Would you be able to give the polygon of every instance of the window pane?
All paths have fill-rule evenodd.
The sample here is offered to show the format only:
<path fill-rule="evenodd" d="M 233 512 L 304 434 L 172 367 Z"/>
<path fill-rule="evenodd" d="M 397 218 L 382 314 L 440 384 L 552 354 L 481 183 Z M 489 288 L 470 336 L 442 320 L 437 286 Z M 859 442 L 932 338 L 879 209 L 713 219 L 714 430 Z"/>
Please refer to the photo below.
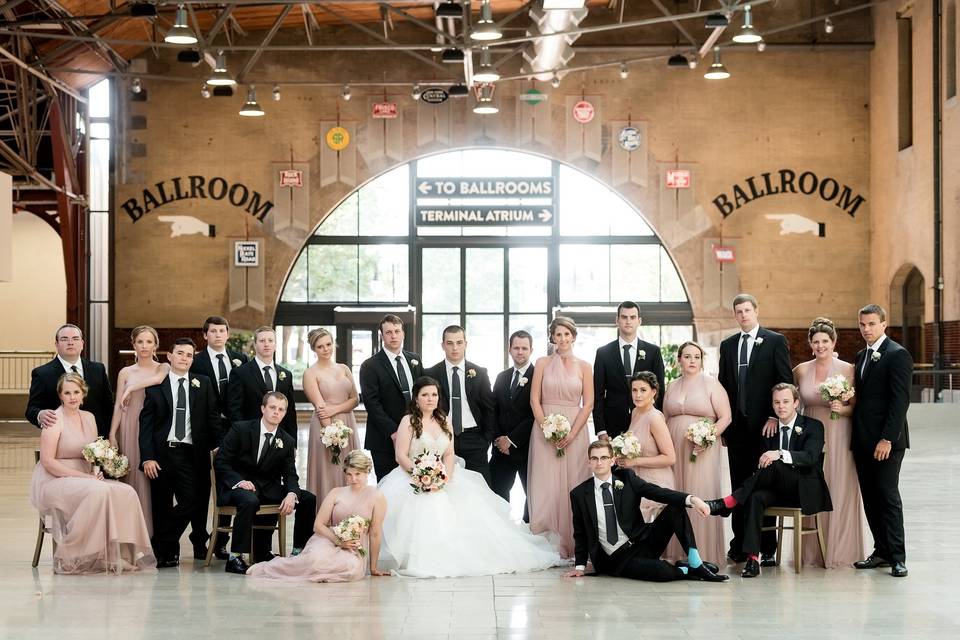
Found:
<path fill-rule="evenodd" d="M 359 190 L 359 234 L 380 236 L 389 235 L 408 235 L 409 225 L 409 165 L 403 165 L 375 179 Z"/>
<path fill-rule="evenodd" d="M 351 330 L 351 343 L 352 351 L 351 368 L 353 375 L 355 386 L 359 392 L 360 387 L 359 378 L 359 374 L 360 368 L 363 362 L 374 354 L 373 350 L 374 346 L 375 332 L 370 330 L 357 330 Z"/>
<path fill-rule="evenodd" d="M 661 333 L 660 338 L 661 344 L 665 345 L 669 344 L 678 345 L 693 339 L 693 327 L 690 325 L 663 325 L 660 327 Z"/>
<path fill-rule="evenodd" d="M 661 279 L 660 277 L 661 289 L 660 300 L 670 302 L 683 301 L 687 301 L 687 299 L 681 279 L 672 261 L 664 248 L 660 247 L 660 267 Z"/>
<path fill-rule="evenodd" d="M 491 384 L 497 372 L 504 368 L 506 355 L 506 339 L 503 326 L 503 315 L 467 315 L 465 327 L 468 341 L 467 358 L 476 363 L 490 369 Z"/>
<path fill-rule="evenodd" d="M 560 246 L 560 297 L 562 302 L 604 302 L 610 300 L 609 245 L 583 245 L 565 244 Z"/>
<path fill-rule="evenodd" d="M 310 349 L 307 338 L 311 331 L 322 326 L 330 331 L 333 339 L 334 347 L 336 346 L 336 327 L 332 325 L 311 325 L 307 326 L 277 326 L 276 330 L 278 344 L 275 356 L 276 360 L 293 373 L 293 385 L 295 389 L 302 390 L 302 381 L 303 371 L 317 361 L 315 353 Z M 335 352 L 334 359 L 340 361 Z"/>
<path fill-rule="evenodd" d="M 309 250 L 309 301 L 314 302 L 357 302 L 357 287 L 358 247 L 354 245 L 310 245 Z"/>
<path fill-rule="evenodd" d="M 601 236 L 614 235 L 623 236 L 628 235 L 651 236 L 653 232 L 636 210 L 618 194 L 595 179 L 575 169 L 561 165 L 559 172 L 560 183 L 559 187 L 560 231 L 561 235 Z"/>
<path fill-rule="evenodd" d="M 547 275 L 548 269 L 547 258 L 547 248 L 509 248 L 509 279 L 510 311 L 542 312 L 546 310 L 547 304 Z"/>
<path fill-rule="evenodd" d="M 281 300 L 287 302 L 307 302 L 307 296 L 308 260 L 309 246 L 302 251 L 289 276 L 283 290 Z"/>
<path fill-rule="evenodd" d="M 660 291 L 660 245 L 611 245 L 611 296 L 610 300 L 659 301 Z"/>
<path fill-rule="evenodd" d="M 441 346 L 443 329 L 447 326 L 455 324 L 460 325 L 460 315 L 436 315 L 422 314 L 421 340 L 422 350 L 421 355 L 423 359 L 421 363 L 424 367 L 429 367 L 444 359 L 444 354 Z"/>
<path fill-rule="evenodd" d="M 96 302 L 107 301 L 109 297 L 109 214 L 105 211 L 96 211 L 90 210 L 88 220 L 89 235 L 88 240 L 90 249 L 89 268 L 90 302 Z"/>
<path fill-rule="evenodd" d="M 107 139 L 110 137 L 110 124 L 105 122 L 92 122 L 90 125 L 90 134 L 92 138 Z"/>
<path fill-rule="evenodd" d="M 549 322 L 545 314 L 514 314 L 509 317 L 508 336 L 514 332 L 520 330 L 525 330 L 531 334 L 533 338 L 531 361 L 535 361 L 539 357 L 547 355 L 547 347 L 548 343 L 547 334 L 547 329 Z M 512 361 L 508 361 L 508 365 L 512 364 Z"/>
<path fill-rule="evenodd" d="M 422 252 L 421 279 L 422 303 L 424 312 L 449 312 L 460 313 L 460 250 L 456 248 L 424 248 Z"/>
<path fill-rule="evenodd" d="M 466 311 L 470 312 L 497 311 L 502 311 L 504 294 L 503 287 L 503 249 L 499 248 L 466 249 Z"/>
<path fill-rule="evenodd" d="M 88 99 L 89 117 L 110 117 L 110 81 L 105 79 L 90 88 L 88 94 Z"/>
<path fill-rule="evenodd" d="M 360 301 L 385 301 L 408 302 L 408 245 L 361 245 L 359 251 L 360 263 L 359 267 Z"/>
<path fill-rule="evenodd" d="M 91 140 L 89 144 L 90 156 L 88 164 L 89 172 L 89 202 L 91 210 L 104 211 L 109 210 L 109 178 L 110 140 Z"/>
<path fill-rule="evenodd" d="M 578 325 L 578 331 L 574 348 L 574 352 L 577 357 L 586 361 L 593 365 L 595 358 L 596 350 L 617 337 L 616 328 L 611 326 L 583 325 Z"/>
<path fill-rule="evenodd" d="M 315 235 L 330 236 L 356 236 L 358 229 L 358 209 L 359 197 L 358 192 L 354 192 L 326 217 L 317 230 Z"/>

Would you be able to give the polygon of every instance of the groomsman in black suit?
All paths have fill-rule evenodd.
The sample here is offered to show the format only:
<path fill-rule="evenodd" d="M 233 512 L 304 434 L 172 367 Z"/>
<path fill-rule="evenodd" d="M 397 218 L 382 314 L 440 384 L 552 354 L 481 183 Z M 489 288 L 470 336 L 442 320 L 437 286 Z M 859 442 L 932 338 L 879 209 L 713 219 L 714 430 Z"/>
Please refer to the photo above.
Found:
<path fill-rule="evenodd" d="M 262 504 L 279 504 L 281 513 L 285 516 L 296 512 L 293 537 L 293 555 L 302 549 L 312 534 L 316 508 L 316 497 L 310 492 L 300 488 L 295 461 L 296 455 L 295 438 L 282 429 L 282 421 L 287 411 L 287 396 L 274 390 L 264 395 L 262 401 L 261 419 L 237 422 L 226 435 L 214 461 L 218 484 L 218 504 L 234 506 L 238 509 L 233 525 L 231 553 L 224 570 L 229 573 L 245 574 L 248 566 L 242 554 L 251 553 L 251 562 L 271 559 L 272 530 L 258 530 L 252 535 L 252 524 L 271 526 L 276 524 L 278 515 L 255 516 Z"/>
<path fill-rule="evenodd" d="M 751 578 L 760 575 L 761 532 L 764 510 L 771 506 L 799 506 L 806 516 L 833 509 L 823 470 L 824 425 L 819 421 L 798 413 L 800 398 L 798 389 L 790 383 L 779 383 L 773 387 L 772 398 L 774 411 L 777 417 L 776 433 L 764 439 L 766 451 L 759 458 L 759 469 L 728 497 L 707 501 L 713 515 L 727 516 L 735 506 L 742 505 L 745 511 L 745 527 L 742 547 L 748 558 L 740 577 Z"/>
<path fill-rule="evenodd" d="M 467 344 L 464 329 L 457 325 L 449 325 L 443 331 L 441 344 L 446 358 L 423 373 L 437 380 L 441 387 L 440 407 L 448 416 L 454 433 L 455 453 L 464 459 L 467 469 L 482 474 L 488 485 L 492 486 L 487 452 L 497 430 L 493 396 L 487 370 L 465 359 Z"/>
<path fill-rule="evenodd" d="M 362 399 L 367 413 L 367 420 L 364 447 L 371 452 L 377 478 L 381 479 L 398 466 L 395 458 L 394 443 L 395 435 L 399 422 L 407 412 L 411 401 L 411 390 L 413 381 L 422 376 L 423 371 L 418 354 L 404 350 L 404 330 L 401 318 L 389 313 L 380 322 L 382 349 L 362 363 L 359 375 Z"/>
<path fill-rule="evenodd" d="M 595 402 L 593 410 L 594 425 L 597 436 L 613 438 L 629 429 L 630 417 L 633 406 L 630 385 L 631 376 L 643 371 L 654 372 L 660 384 L 660 389 L 664 389 L 664 365 L 660 349 L 657 345 L 642 340 L 637 336 L 641 322 L 639 305 L 631 301 L 624 301 L 618 306 L 616 322 L 618 331 L 618 339 L 599 348 L 596 353 L 594 367 L 594 384 Z M 655 407 L 662 408 L 662 394 L 658 394 Z"/>
<path fill-rule="evenodd" d="M 229 324 L 226 318 L 218 316 L 210 316 L 203 322 L 203 330 L 206 341 L 206 348 L 196 352 L 190 372 L 205 376 L 215 383 L 213 387 L 222 420 L 225 428 L 229 425 L 228 410 L 228 390 L 229 376 L 233 368 L 240 366 L 248 360 L 247 355 L 227 349 L 226 344 L 230 334 Z M 201 501 L 202 505 L 196 511 L 195 519 L 192 523 L 193 529 L 206 528 L 209 501 Z M 227 559 L 226 547 L 228 540 L 227 534 L 220 534 L 215 554 L 218 559 Z M 230 516 L 221 516 L 219 525 L 226 527 L 230 525 Z M 205 490 L 204 495 L 210 491 L 209 481 Z"/>
<path fill-rule="evenodd" d="M 205 514 L 209 491 L 210 452 L 217 447 L 222 436 L 220 415 L 212 382 L 205 376 L 188 372 L 194 357 L 195 345 L 190 338 L 176 339 L 168 355 L 170 372 L 164 381 L 145 390 L 144 404 L 139 417 L 141 469 L 151 481 L 151 497 L 154 527 L 153 545 L 160 569 L 179 565 L 180 539 L 188 524 L 193 523 L 190 538 L 194 548 L 194 558 L 205 559 L 207 536 L 205 517 L 198 527 L 196 514 L 201 508 Z"/>
<path fill-rule="evenodd" d="M 72 324 L 64 324 L 55 332 L 55 343 L 57 354 L 51 361 L 33 369 L 25 417 L 33 425 L 41 428 L 50 427 L 56 422 L 55 411 L 61 404 L 56 388 L 60 377 L 69 372 L 75 372 L 83 377 L 89 390 L 80 409 L 94 413 L 99 435 L 108 438 L 114 403 L 112 390 L 103 364 L 81 358 L 84 342 L 80 328 Z"/>
<path fill-rule="evenodd" d="M 490 471 L 493 491 L 509 502 L 511 489 L 518 473 L 525 493 L 527 489 L 527 470 L 529 442 L 533 424 L 533 414 L 530 402 L 530 388 L 534 367 L 531 361 L 532 337 L 527 331 L 519 330 L 510 335 L 508 346 L 513 365 L 498 375 L 493 388 L 495 403 L 495 420 L 496 430 L 490 462 Z M 525 500 L 524 521 L 529 522 L 528 508 Z"/>
<path fill-rule="evenodd" d="M 580 577 L 585 575 L 586 561 L 590 559 L 597 574 L 660 582 L 679 580 L 695 580 L 713 582 L 727 581 L 730 576 L 717 574 L 717 566 L 704 562 L 699 555 L 694 534 L 686 508 L 693 508 L 704 518 L 710 513 L 708 505 L 696 496 L 663 488 L 643 480 L 628 468 L 611 469 L 614 459 L 609 441 L 597 440 L 588 447 L 588 462 L 593 475 L 570 492 L 573 517 L 576 567 L 563 577 Z M 687 552 L 688 562 L 673 564 L 660 559 L 674 535 Z M 667 505 L 652 523 L 646 523 L 639 512 L 642 497 Z"/>
<path fill-rule="evenodd" d="M 757 461 L 766 449 L 765 437 L 773 434 L 777 424 L 776 418 L 772 417 L 771 393 L 775 384 L 793 382 L 788 343 L 783 335 L 760 327 L 758 323 L 758 306 L 756 298 L 749 294 L 739 294 L 733 301 L 734 312 L 740 331 L 722 341 L 720 347 L 718 380 L 727 392 L 733 412 L 733 422 L 723 434 L 723 441 L 728 450 L 731 486 L 740 487 L 756 470 Z M 730 543 L 728 558 L 741 563 L 746 560 L 743 548 L 744 536 L 744 509 L 736 509 L 733 514 L 732 523 L 734 536 Z M 772 531 L 763 533 L 761 566 L 775 566 L 776 535 Z M 774 519 L 767 519 L 770 525 Z"/>
<path fill-rule="evenodd" d="M 899 474 L 906 449 L 910 447 L 906 415 L 910 400 L 909 392 L 912 379 L 913 361 L 908 350 L 885 335 L 887 314 L 881 306 L 870 304 L 859 310 L 859 329 L 868 347 L 857 353 L 855 375 L 856 402 L 853 415 L 852 449 L 866 516 L 874 539 L 874 552 L 866 559 L 855 563 L 855 568 L 864 569 L 890 566 L 893 577 L 904 577 L 909 574 L 905 564 L 905 540 L 902 505 L 899 489 Z"/>
<path fill-rule="evenodd" d="M 268 326 L 261 326 L 254 331 L 255 358 L 235 368 L 231 372 L 227 386 L 228 408 L 228 416 L 232 423 L 251 420 L 259 420 L 261 413 L 261 402 L 264 394 L 273 391 L 281 392 L 287 399 L 288 405 L 280 427 L 293 438 L 294 447 L 296 447 L 298 433 L 292 373 L 274 362 L 274 355 L 276 348 L 276 334 L 273 328 Z"/>

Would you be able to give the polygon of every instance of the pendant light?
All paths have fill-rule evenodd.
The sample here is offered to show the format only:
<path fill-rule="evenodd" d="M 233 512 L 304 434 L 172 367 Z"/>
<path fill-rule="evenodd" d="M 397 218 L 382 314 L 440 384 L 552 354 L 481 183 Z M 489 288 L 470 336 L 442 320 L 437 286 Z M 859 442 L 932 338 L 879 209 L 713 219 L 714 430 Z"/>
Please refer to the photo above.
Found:
<path fill-rule="evenodd" d="M 207 83 L 212 86 L 232 86 L 236 84 L 235 80 L 227 71 L 224 51 L 220 50 L 217 55 L 216 62 L 212 75 L 208 78 Z"/>
<path fill-rule="evenodd" d="M 704 76 L 704 78 L 712 80 L 721 80 L 729 78 L 731 74 L 727 70 L 721 61 L 720 47 L 718 46 L 714 48 L 714 61 L 710 66 Z"/>
<path fill-rule="evenodd" d="M 238 115 L 250 117 L 257 117 L 265 115 L 264 111 L 257 101 L 255 87 L 252 85 L 248 88 L 247 99 L 240 111 Z"/>
<path fill-rule="evenodd" d="M 175 14 L 174 25 L 167 33 L 164 38 L 165 43 L 186 45 L 197 44 L 198 38 L 188 25 L 186 8 L 181 3 L 178 8 Z"/>
<path fill-rule="evenodd" d="M 492 8 L 490 4 L 490 0 L 483 0 L 480 9 L 480 16 L 475 27 L 470 33 L 470 37 L 475 40 L 482 41 L 490 41 L 502 38 L 502 33 L 498 25 L 493 21 L 492 14 Z"/>
<path fill-rule="evenodd" d="M 494 83 L 500 79 L 500 75 L 491 63 L 491 55 L 488 47 L 482 47 L 480 54 L 480 64 L 477 70 L 473 75 L 474 80 L 479 83 Z"/>
<path fill-rule="evenodd" d="M 752 21 L 752 10 L 750 5 L 744 5 L 744 13 L 743 24 L 737 33 L 733 36 L 732 40 L 737 43 L 742 44 L 753 44 L 762 41 L 762 36 L 754 29 Z"/>

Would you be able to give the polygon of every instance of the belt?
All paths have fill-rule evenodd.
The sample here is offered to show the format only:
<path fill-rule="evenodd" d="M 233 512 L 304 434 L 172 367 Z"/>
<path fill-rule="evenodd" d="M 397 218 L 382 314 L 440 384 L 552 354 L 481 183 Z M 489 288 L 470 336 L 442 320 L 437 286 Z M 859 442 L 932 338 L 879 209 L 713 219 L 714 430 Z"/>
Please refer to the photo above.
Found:
<path fill-rule="evenodd" d="M 192 443 L 183 442 L 175 441 L 167 441 L 167 447 L 172 448 L 193 447 Z"/>

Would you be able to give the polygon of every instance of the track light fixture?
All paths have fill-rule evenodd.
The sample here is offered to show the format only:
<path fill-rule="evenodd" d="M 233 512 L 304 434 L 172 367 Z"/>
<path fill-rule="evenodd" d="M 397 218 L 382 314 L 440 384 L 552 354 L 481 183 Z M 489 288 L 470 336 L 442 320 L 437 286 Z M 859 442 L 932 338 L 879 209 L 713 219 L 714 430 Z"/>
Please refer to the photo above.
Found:
<path fill-rule="evenodd" d="M 239 112 L 239 116 L 256 117 L 263 116 L 265 112 L 256 100 L 256 93 L 255 86 L 251 85 L 248 89 L 247 98 L 243 106 Z"/>
<path fill-rule="evenodd" d="M 136 2 L 130 5 L 130 16 L 136 18 L 142 18 L 157 17 L 157 11 L 155 5 L 145 2 Z"/>
<path fill-rule="evenodd" d="M 707 71 L 704 75 L 704 78 L 712 80 L 720 80 L 729 78 L 731 74 L 727 70 L 721 61 L 720 47 L 718 46 L 714 48 L 714 60 Z"/>
<path fill-rule="evenodd" d="M 349 85 L 345 84 L 341 91 L 341 98 L 345 101 L 351 101 L 352 93 Z"/>
<path fill-rule="evenodd" d="M 832 34 L 835 28 L 834 24 L 831 18 L 827 17 L 824 22 L 824 31 L 828 34 Z"/>
<path fill-rule="evenodd" d="M 279 86 L 275 85 L 272 90 L 272 100 L 278 103 L 281 99 L 281 91 Z"/>
<path fill-rule="evenodd" d="M 137 77 L 132 79 L 131 84 L 131 89 L 132 93 L 136 94 L 140 94 L 142 91 L 142 82 L 140 78 Z"/>
<path fill-rule="evenodd" d="M 463 62 L 465 58 L 463 50 L 455 48 L 449 48 L 442 51 L 441 58 L 442 62 L 454 64 Z"/>
<path fill-rule="evenodd" d="M 668 60 L 668 67 L 688 67 L 688 61 L 687 57 L 678 53 L 671 56 Z"/>
<path fill-rule="evenodd" d="M 708 15 L 705 20 L 705 28 L 720 28 L 729 26 L 729 21 L 726 15 L 722 13 L 714 13 Z"/>
<path fill-rule="evenodd" d="M 696 54 L 688 59 L 688 65 L 691 70 L 695 70 L 698 66 L 698 60 L 696 56 Z"/>
<path fill-rule="evenodd" d="M 462 83 L 458 83 L 451 86 L 448 92 L 449 97 L 454 98 L 463 98 L 469 95 L 470 92 L 468 87 Z"/>
<path fill-rule="evenodd" d="M 621 63 L 619 69 L 619 75 L 621 79 L 626 80 L 629 75 L 629 69 L 626 63 Z"/>
<path fill-rule="evenodd" d="M 739 44 L 752 44 L 762 41 L 762 36 L 754 29 L 752 21 L 752 10 L 750 5 L 744 5 L 743 24 L 737 33 L 733 36 L 732 40 Z"/>
<path fill-rule="evenodd" d="M 757 42 L 757 48 L 758 52 L 762 52 L 765 51 L 766 45 L 767 44 L 763 41 L 759 41 L 761 42 Z"/>
<path fill-rule="evenodd" d="M 419 101 L 422 95 L 422 90 L 419 84 L 414 84 L 411 90 L 411 98 L 415 101 Z"/>
<path fill-rule="evenodd" d="M 551 80 L 551 85 L 554 89 L 559 88 L 561 84 L 561 80 L 559 76 L 555 75 L 554 76 Z"/>
<path fill-rule="evenodd" d="M 164 41 L 168 43 L 186 45 L 195 44 L 199 41 L 192 29 L 188 26 L 187 13 L 185 7 L 181 3 L 176 12 L 173 26 L 164 37 Z"/>
<path fill-rule="evenodd" d="M 451 18 L 458 19 L 463 17 L 463 9 L 460 3 L 449 1 L 439 3 L 434 14 L 438 18 Z"/>
<path fill-rule="evenodd" d="M 211 92 L 209 86 L 205 83 L 201 86 L 200 93 L 203 99 L 207 99 L 211 97 Z"/>

